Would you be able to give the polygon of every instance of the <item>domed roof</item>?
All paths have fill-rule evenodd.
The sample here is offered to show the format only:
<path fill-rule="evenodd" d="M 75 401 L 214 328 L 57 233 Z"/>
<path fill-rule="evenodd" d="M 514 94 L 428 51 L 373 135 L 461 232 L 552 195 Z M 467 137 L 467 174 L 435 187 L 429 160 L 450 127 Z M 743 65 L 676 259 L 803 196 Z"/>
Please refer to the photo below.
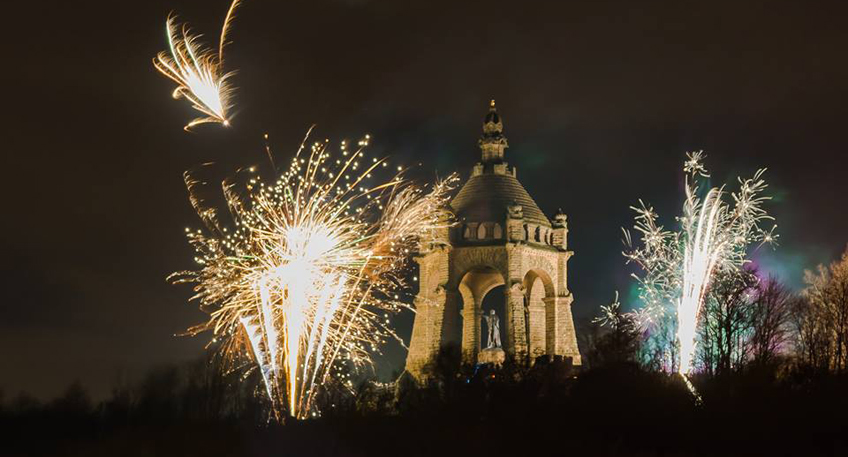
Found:
<path fill-rule="evenodd" d="M 508 172 L 503 174 L 483 171 L 485 172 L 471 176 L 451 202 L 451 206 L 459 221 L 476 222 L 500 222 L 506 219 L 508 207 L 515 204 L 521 205 L 525 220 L 536 224 L 551 227 L 549 220 L 514 175 Z"/>
<path fill-rule="evenodd" d="M 539 208 L 533 199 L 516 178 L 515 170 L 503 161 L 504 151 L 508 144 L 503 132 L 503 124 L 492 99 L 483 127 L 483 134 L 478 142 L 482 153 L 482 160 L 474 168 L 472 175 L 452 201 L 451 206 L 459 221 L 472 222 L 500 222 L 505 221 L 509 206 L 520 205 L 524 219 L 535 224 L 551 227 L 551 222 Z"/>

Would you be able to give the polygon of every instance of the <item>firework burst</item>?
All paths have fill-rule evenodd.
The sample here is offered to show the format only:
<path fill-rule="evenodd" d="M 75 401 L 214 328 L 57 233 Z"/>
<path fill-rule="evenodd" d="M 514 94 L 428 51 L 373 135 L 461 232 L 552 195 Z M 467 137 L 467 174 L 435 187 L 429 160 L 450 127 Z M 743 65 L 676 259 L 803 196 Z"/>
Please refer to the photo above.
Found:
<path fill-rule="evenodd" d="M 725 201 L 726 192 L 724 186 L 707 190 L 703 197 L 699 196 L 699 178 L 710 177 L 702 162 L 703 152 L 689 153 L 684 166 L 686 195 L 682 216 L 677 218 L 680 225 L 680 231 L 668 231 L 658 224 L 658 215 L 651 207 L 640 201 L 640 206 L 631 208 L 637 213 L 634 229 L 639 233 L 641 247 L 635 247 L 630 232 L 624 231 L 627 260 L 641 266 L 642 275 L 634 275 L 640 285 L 640 295 L 645 307 L 633 314 L 646 329 L 660 322 L 666 312 L 673 311 L 676 318 L 676 337 L 679 348 L 679 360 L 670 362 L 679 374 L 691 373 L 696 347 L 697 324 L 707 291 L 716 273 L 739 274 L 746 261 L 749 248 L 752 244 L 772 243 L 776 242 L 775 225 L 765 229 L 760 225 L 773 219 L 762 207 L 771 198 L 763 195 L 768 184 L 762 179 L 765 169 L 758 170 L 751 179 L 739 179 L 740 191 L 730 193 L 732 203 Z"/>
<path fill-rule="evenodd" d="M 333 384 L 349 387 L 349 372 L 368 364 L 383 342 L 396 337 L 389 325 L 389 316 L 407 306 L 399 298 L 409 255 L 436 230 L 451 225 L 447 204 L 448 193 L 457 179 L 454 175 L 436 184 L 427 192 L 402 180 L 401 171 L 384 182 L 372 185 L 373 176 L 387 167 L 385 162 L 375 159 L 367 160 L 361 148 L 349 153 L 344 143 L 337 157 L 331 156 L 325 143 L 316 143 L 307 154 L 302 147 L 287 170 L 275 181 L 267 184 L 251 169 L 245 182 L 225 181 L 223 188 L 233 227 L 223 227 L 215 210 L 209 208 L 197 194 L 198 183 L 187 174 L 186 181 L 194 207 L 208 230 L 187 232 L 188 238 L 197 251 L 198 270 L 174 273 L 173 281 L 195 283 L 196 298 L 211 317 L 207 322 L 189 330 L 192 335 L 209 329 L 221 343 L 223 354 L 235 363 L 246 358 L 252 367 L 260 371 L 264 385 L 278 418 L 284 411 L 300 419 L 317 413 L 314 400 L 319 388 Z"/>
<path fill-rule="evenodd" d="M 153 62 L 158 71 L 175 82 L 177 87 L 172 94 L 175 99 L 184 98 L 190 102 L 193 108 L 204 115 L 189 122 L 184 128 L 188 130 L 197 125 L 205 123 L 219 123 L 228 127 L 230 123 L 229 117 L 232 106 L 233 88 L 228 79 L 235 73 L 223 71 L 223 52 L 227 39 L 227 34 L 240 0 L 234 0 L 228 11 L 220 36 L 217 52 L 200 44 L 198 35 L 193 35 L 186 25 L 178 25 L 173 15 L 166 20 L 166 28 L 169 50 L 160 52 Z"/>
<path fill-rule="evenodd" d="M 622 312 L 618 290 L 615 293 L 615 298 L 611 304 L 607 305 L 601 305 L 600 308 L 601 313 L 600 316 L 593 318 L 592 322 L 601 326 L 616 329 L 620 325 L 622 318 L 626 316 Z"/>

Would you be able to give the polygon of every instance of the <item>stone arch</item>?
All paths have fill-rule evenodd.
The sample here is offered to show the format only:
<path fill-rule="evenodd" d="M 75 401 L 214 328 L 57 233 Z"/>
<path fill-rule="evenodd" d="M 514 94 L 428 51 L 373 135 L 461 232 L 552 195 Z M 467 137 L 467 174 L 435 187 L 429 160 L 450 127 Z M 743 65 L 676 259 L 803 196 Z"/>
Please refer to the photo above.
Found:
<path fill-rule="evenodd" d="M 543 268 L 534 267 L 527 270 L 523 279 L 523 284 L 527 292 L 534 286 L 538 278 L 543 289 L 545 298 L 554 297 L 556 292 L 551 274 Z"/>
<path fill-rule="evenodd" d="M 462 312 L 462 328 L 461 343 L 463 359 L 466 363 L 474 363 L 483 343 L 481 323 L 483 301 L 487 294 L 497 287 L 506 284 L 504 276 L 497 268 L 483 265 L 473 267 L 460 276 L 458 288 L 463 303 Z M 502 334 L 507 321 L 501 315 Z"/>
<path fill-rule="evenodd" d="M 492 237 L 495 239 L 501 239 L 503 236 L 503 230 L 500 224 L 498 223 L 494 223 L 492 230 Z"/>
<path fill-rule="evenodd" d="M 549 273 L 542 269 L 536 268 L 527 271 L 523 279 L 526 306 L 525 310 L 527 326 L 526 333 L 530 360 L 534 361 L 537 357 L 545 355 L 554 355 L 553 339 L 551 336 L 554 330 L 553 326 L 554 312 L 553 305 L 555 294 L 554 284 Z"/>
<path fill-rule="evenodd" d="M 470 239 L 471 237 L 471 230 L 470 226 L 466 224 L 464 227 L 463 232 L 463 238 L 466 239 Z"/>

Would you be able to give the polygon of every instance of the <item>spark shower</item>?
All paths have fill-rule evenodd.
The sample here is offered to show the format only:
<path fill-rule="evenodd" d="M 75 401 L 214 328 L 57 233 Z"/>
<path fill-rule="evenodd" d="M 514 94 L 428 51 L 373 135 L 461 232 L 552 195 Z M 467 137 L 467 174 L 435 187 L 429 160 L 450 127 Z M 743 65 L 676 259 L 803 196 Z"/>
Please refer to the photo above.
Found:
<path fill-rule="evenodd" d="M 209 330 L 228 366 L 259 372 L 275 418 L 280 421 L 285 413 L 300 419 L 319 414 L 314 402 L 322 387 L 351 388 L 350 373 L 371 363 L 371 358 L 390 337 L 400 341 L 390 326 L 390 315 L 409 307 L 399 298 L 406 288 L 405 273 L 410 255 L 436 231 L 453 224 L 447 208 L 448 195 L 458 177 L 452 175 L 426 190 L 403 180 L 403 168 L 383 180 L 388 166 L 386 160 L 365 157 L 368 136 L 352 151 L 344 141 L 335 156 L 324 141 L 307 148 L 303 144 L 291 160 L 288 170 L 266 183 L 253 166 L 221 184 L 230 220 L 222 223 L 219 210 L 206 204 L 204 183 L 187 172 L 185 178 L 191 201 L 206 230 L 186 230 L 188 239 L 197 252 L 197 269 L 174 273 L 170 278 L 174 283 L 194 283 L 194 298 L 209 315 L 208 321 L 188 330 L 190 335 Z M 239 0 L 235 0 L 226 15 L 217 53 L 201 45 L 185 26 L 179 27 L 171 16 L 165 24 L 170 52 L 159 53 L 153 65 L 177 84 L 174 97 L 187 99 L 204 117 L 190 121 L 185 130 L 206 122 L 228 126 L 233 90 L 223 69 L 223 53 L 227 33 Z M 276 171 L 271 150 L 267 148 L 272 168 Z"/>
<path fill-rule="evenodd" d="M 672 313 L 679 354 L 677 360 L 668 353 L 667 365 L 686 377 L 693 369 L 697 343 L 697 325 L 707 292 L 719 272 L 732 276 L 741 273 L 751 245 L 776 242 L 775 223 L 766 229 L 760 226 L 773 219 L 762 206 L 771 198 L 762 194 L 768 186 L 762 177 L 766 169 L 760 169 L 749 179 L 738 178 L 740 189 L 730 194 L 733 204 L 724 201 L 728 193 L 724 186 L 711 188 L 701 195 L 699 178 L 710 178 L 703 164 L 703 152 L 690 153 L 683 167 L 686 174 L 683 214 L 676 219 L 680 226 L 680 231 L 668 231 L 658 223 L 658 215 L 653 208 L 640 200 L 640 206 L 631 208 L 636 212 L 634 230 L 639 233 L 640 246 L 635 246 L 630 232 L 624 229 L 625 258 L 642 268 L 641 275 L 633 274 L 640 287 L 640 298 L 644 306 L 631 315 L 648 331 L 657 326 L 665 314 Z"/>

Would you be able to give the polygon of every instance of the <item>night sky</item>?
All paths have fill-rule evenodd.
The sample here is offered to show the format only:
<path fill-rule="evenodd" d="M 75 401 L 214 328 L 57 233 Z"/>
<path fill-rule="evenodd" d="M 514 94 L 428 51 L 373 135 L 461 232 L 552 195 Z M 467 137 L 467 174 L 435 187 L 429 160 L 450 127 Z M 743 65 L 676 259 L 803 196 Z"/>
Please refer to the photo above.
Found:
<path fill-rule="evenodd" d="M 173 336 L 205 317 L 189 302 L 190 286 L 171 286 L 164 280 L 170 272 L 194 266 L 182 229 L 201 226 L 186 198 L 182 171 L 212 161 L 220 179 L 242 165 L 265 165 L 262 134 L 268 131 L 278 158 L 290 156 L 311 124 L 318 124 L 315 139 L 354 140 L 369 132 L 373 138 L 371 152 L 404 164 L 421 164 L 413 174 L 425 180 L 459 170 L 465 178 L 480 154 L 476 144 L 489 99 L 496 98 L 511 147 L 505 153 L 525 187 L 549 216 L 560 207 L 569 215 L 571 258 L 569 276 L 578 320 L 591 315 L 618 290 L 630 305 L 634 291 L 621 255 L 621 227 L 633 224 L 629 207 L 640 198 L 653 203 L 670 226 L 682 200 L 682 163 L 686 151 L 704 149 L 716 185 L 766 167 L 781 246 L 754 254 L 761 268 L 800 288 L 803 269 L 833 260 L 848 242 L 846 123 L 848 119 L 848 32 L 845 2 L 801 2 L 485 1 L 244 1 L 232 30 L 226 58 L 238 87 L 234 127 L 204 126 L 189 135 L 181 127 L 196 115 L 185 102 L 171 100 L 172 83 L 154 71 L 150 59 L 166 46 L 163 22 L 171 10 L 214 43 L 229 0 L 147 0 L 134 2 L 27 1 L 4 7 L 2 161 L 3 235 L 0 239 L 4 287 L 0 305 L 0 388 L 10 397 L 23 389 L 43 399 L 54 396 L 78 379 L 97 397 L 105 396 L 119 375 L 137 379 L 152 367 L 199 358 L 208 337 L 185 338 Z M 399 368 L 404 355 L 393 347 L 380 363 L 381 376 Z M 409 316 L 399 320 L 399 331 L 407 340 L 411 331 Z"/>

